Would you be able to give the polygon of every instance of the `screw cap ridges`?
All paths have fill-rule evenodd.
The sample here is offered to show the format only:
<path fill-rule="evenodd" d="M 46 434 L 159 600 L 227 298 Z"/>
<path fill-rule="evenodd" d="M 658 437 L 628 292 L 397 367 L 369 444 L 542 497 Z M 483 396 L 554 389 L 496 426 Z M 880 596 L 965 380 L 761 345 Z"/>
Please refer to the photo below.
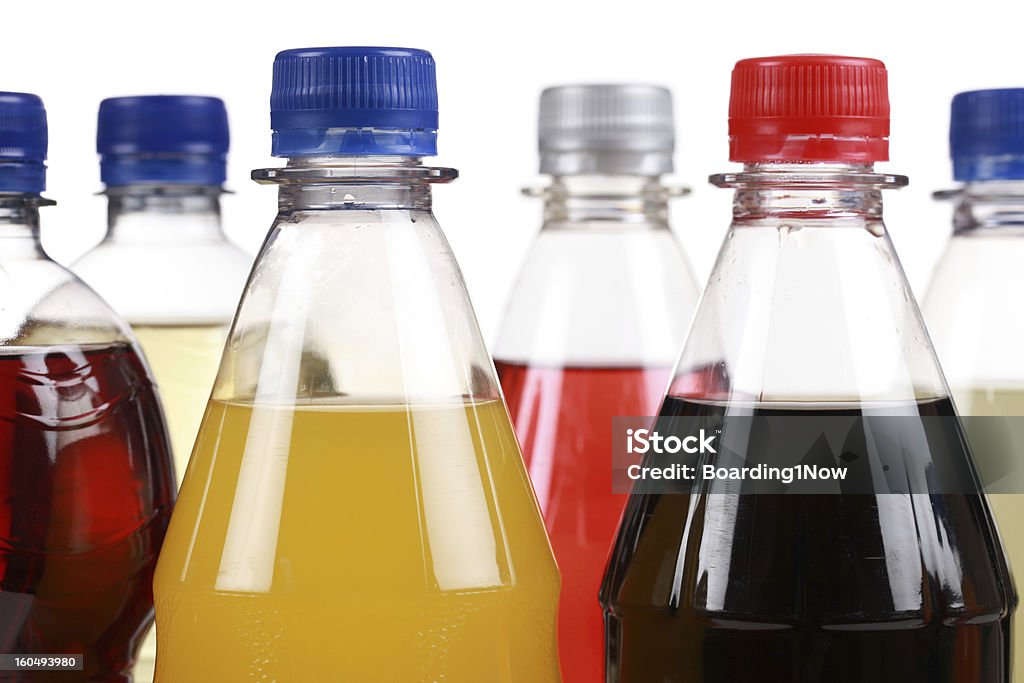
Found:
<path fill-rule="evenodd" d="M 958 94 L 953 99 L 951 109 L 950 136 L 950 151 L 953 162 L 955 179 L 966 182 L 989 180 L 1024 180 L 1024 88 L 971 91 Z"/>
<path fill-rule="evenodd" d="M 274 63 L 271 99 L 271 124 L 274 131 L 274 155 L 281 156 L 300 154 L 395 154 L 420 156 L 436 154 L 436 133 L 438 126 L 438 102 L 435 63 L 430 53 L 420 49 L 381 47 L 325 47 L 286 50 L 278 54 Z M 337 129 L 349 129 L 343 134 Z"/>
<path fill-rule="evenodd" d="M 830 161 L 850 163 L 871 163 L 888 159 L 889 105 L 886 66 L 876 59 L 827 55 L 789 55 L 740 60 L 733 70 L 729 114 L 730 160 L 745 162 Z"/>
<path fill-rule="evenodd" d="M 48 134 L 46 112 L 41 98 L 33 94 L 13 92 L 0 92 L 0 192 L 39 193 L 45 189 L 46 165 Z"/>

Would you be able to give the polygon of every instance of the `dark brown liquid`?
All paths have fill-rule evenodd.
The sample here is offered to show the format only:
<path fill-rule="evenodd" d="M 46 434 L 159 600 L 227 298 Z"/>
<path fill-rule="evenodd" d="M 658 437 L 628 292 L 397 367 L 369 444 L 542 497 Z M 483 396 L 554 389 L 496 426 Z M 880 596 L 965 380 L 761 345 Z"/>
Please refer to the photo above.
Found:
<path fill-rule="evenodd" d="M 14 354 L 0 352 L 0 652 L 12 654 L 84 654 L 84 671 L 0 672 L 0 681 L 126 681 L 139 643 L 153 619 L 152 576 L 172 508 L 175 480 L 164 425 L 155 391 L 135 351 L 125 343 L 101 347 L 45 347 Z"/>
<path fill-rule="evenodd" d="M 702 495 L 698 493 L 662 494 L 632 493 L 600 593 L 606 622 L 607 680 L 632 683 L 667 682 L 865 683 L 869 682 L 990 683 L 1009 681 L 1010 615 L 1017 601 L 985 499 L 973 494 Z M 920 420 L 915 431 L 913 416 L 954 416 L 952 404 L 945 399 L 883 408 L 882 413 L 908 415 L 906 439 L 913 439 L 918 453 L 935 439 L 943 439 L 943 458 L 970 459 L 957 435 L 928 433 L 935 426 L 956 421 Z M 725 404 L 668 398 L 660 415 L 729 420 Z M 832 435 L 847 455 L 866 456 L 873 451 L 893 448 L 889 440 L 871 441 L 866 429 L 858 434 Z M 748 410 L 729 405 L 729 415 L 794 415 L 794 409 L 752 403 Z M 817 407 L 805 415 L 867 415 L 866 410 Z M 750 448 L 763 451 L 772 444 L 751 442 Z"/>

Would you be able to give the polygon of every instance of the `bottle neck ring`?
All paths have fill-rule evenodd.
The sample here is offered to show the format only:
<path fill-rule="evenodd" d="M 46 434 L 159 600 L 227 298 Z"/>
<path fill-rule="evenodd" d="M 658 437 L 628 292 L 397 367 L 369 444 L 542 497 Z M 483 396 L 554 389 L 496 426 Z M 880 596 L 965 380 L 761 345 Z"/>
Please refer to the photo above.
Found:
<path fill-rule="evenodd" d="M 221 228 L 220 197 L 225 192 L 220 185 L 134 184 L 107 188 L 103 193 L 108 199 L 108 238 L 133 241 L 175 241 L 224 239 Z"/>
<path fill-rule="evenodd" d="M 35 193 L 16 193 L 0 192 L 0 251 L 5 256 L 18 255 L 45 258 L 45 254 L 42 250 L 39 229 L 40 224 L 39 207 L 55 205 L 54 201 L 42 197 Z"/>
<path fill-rule="evenodd" d="M 524 189 L 524 194 L 544 199 L 544 229 L 569 228 L 582 225 L 593 226 L 644 225 L 650 227 L 668 227 L 668 200 L 688 194 L 690 188 L 663 183 L 660 177 L 640 175 L 595 175 L 555 176 L 548 186 Z"/>
<path fill-rule="evenodd" d="M 906 186 L 909 182 L 906 176 L 874 172 L 873 164 L 853 164 L 822 162 L 796 163 L 784 162 L 759 162 L 745 164 L 743 171 L 714 174 L 709 177 L 709 182 L 717 187 L 743 189 L 797 188 L 802 189 L 846 187 L 869 189 L 898 189 Z"/>
<path fill-rule="evenodd" d="M 279 185 L 279 209 L 283 212 L 303 210 L 389 210 L 393 209 L 431 210 L 431 185 L 447 183 L 458 177 L 458 171 L 450 168 L 424 166 L 421 157 L 413 156 L 406 157 L 379 155 L 363 156 L 327 155 L 314 157 L 304 156 L 289 158 L 285 167 L 259 169 L 252 171 L 252 178 L 258 183 Z"/>
<path fill-rule="evenodd" d="M 102 193 L 108 198 L 108 206 L 112 216 L 136 213 L 151 213 L 188 215 L 207 214 L 219 214 L 220 198 L 226 191 L 219 185 L 192 185 L 134 184 L 106 188 Z"/>
<path fill-rule="evenodd" d="M 989 180 L 969 183 L 957 189 L 937 192 L 933 195 L 937 200 L 954 200 L 954 235 L 961 236 L 981 234 L 988 230 L 999 230 L 1002 235 L 1011 230 L 1024 233 L 1024 180 Z"/>
<path fill-rule="evenodd" d="M 880 218 L 882 211 L 881 190 L 902 188 L 909 182 L 904 176 L 875 172 L 872 164 L 814 163 L 755 163 L 746 165 L 742 172 L 711 175 L 709 179 L 714 186 L 736 189 L 733 210 L 735 219 L 785 218 L 789 220 L 810 219 L 818 221 L 836 217 L 862 216 Z"/>

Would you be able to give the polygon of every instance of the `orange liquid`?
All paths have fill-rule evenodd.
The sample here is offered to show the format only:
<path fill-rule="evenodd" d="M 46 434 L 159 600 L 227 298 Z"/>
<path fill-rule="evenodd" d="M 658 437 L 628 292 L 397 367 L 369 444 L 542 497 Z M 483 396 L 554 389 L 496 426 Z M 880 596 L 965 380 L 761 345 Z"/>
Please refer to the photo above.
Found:
<path fill-rule="evenodd" d="M 311 402 L 296 406 L 211 402 L 186 475 L 155 580 L 158 627 L 157 682 L 262 680 L 299 683 L 342 680 L 359 681 L 558 682 L 555 628 L 559 577 L 503 403 L 492 402 L 374 406 Z"/>

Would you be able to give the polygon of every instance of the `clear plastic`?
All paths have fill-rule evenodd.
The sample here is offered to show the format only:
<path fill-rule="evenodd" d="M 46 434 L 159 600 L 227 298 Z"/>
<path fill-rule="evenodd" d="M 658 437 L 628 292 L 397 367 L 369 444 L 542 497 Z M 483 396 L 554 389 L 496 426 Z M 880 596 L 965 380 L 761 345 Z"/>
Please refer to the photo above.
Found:
<path fill-rule="evenodd" d="M 102 242 L 78 259 L 71 267 L 129 322 L 157 382 L 167 422 L 177 475 L 183 478 L 224 347 L 228 328 L 252 260 L 228 241 L 221 228 L 220 197 L 224 191 L 218 186 L 146 185 L 108 187 L 108 230 Z M 143 646 L 135 672 L 137 683 L 152 681 L 156 654 L 156 636 L 152 633 Z"/>
<path fill-rule="evenodd" d="M 6 347 L 62 344 L 66 343 L 89 344 L 131 343 L 131 335 L 127 327 L 105 302 L 71 273 L 46 255 L 39 241 L 39 207 L 53 204 L 46 200 L 30 196 L 0 194 L 0 236 L 2 240 L 4 271 L 0 284 L 4 306 L 0 308 L 0 339 Z"/>
<path fill-rule="evenodd" d="M 134 185 L 108 188 L 108 231 L 102 242 L 74 263 L 73 270 L 98 292 L 131 324 L 154 372 L 165 405 L 179 476 L 183 476 L 224 346 L 228 328 L 251 265 L 251 258 L 227 240 L 222 230 L 219 203 L 223 190 L 218 186 Z"/>
<path fill-rule="evenodd" d="M 717 182 L 736 189 L 733 224 L 718 255 L 674 378 L 673 393 L 697 391 L 714 400 L 856 402 L 946 397 L 946 387 L 923 327 L 918 309 L 882 219 L 881 189 L 905 183 L 905 178 L 869 174 L 865 169 L 812 165 L 769 167 L 735 176 L 716 176 Z"/>
<path fill-rule="evenodd" d="M 174 472 L 162 414 L 151 378 L 125 323 L 94 292 L 44 253 L 38 240 L 38 207 L 47 203 L 36 196 L 0 195 L 0 434 L 0 652 L 19 654 L 84 654 L 84 670 L 64 677 L 68 680 L 128 681 L 141 640 L 153 619 L 151 580 L 174 500 Z"/>
<path fill-rule="evenodd" d="M 626 497 L 612 493 L 611 469 L 612 417 L 623 415 L 648 415 L 656 412 L 699 295 L 689 262 L 667 223 L 667 199 L 683 191 L 663 185 L 659 178 L 630 176 L 575 176 L 555 178 L 550 186 L 533 193 L 544 198 L 544 222 L 512 293 L 495 353 L 496 363 L 563 579 L 559 625 L 563 681 L 595 681 L 603 675 L 603 620 L 597 598 L 601 576 Z"/>
<path fill-rule="evenodd" d="M 623 176 L 575 176 L 555 179 L 551 186 L 530 193 L 544 198 L 544 224 L 530 251 L 511 296 L 495 350 L 495 357 L 505 362 L 560 367 L 570 365 L 597 367 L 671 367 L 684 337 L 699 293 L 690 263 L 668 225 L 667 199 L 684 191 L 664 186 L 658 178 Z"/>
<path fill-rule="evenodd" d="M 1024 294 L 1024 181 L 989 181 L 967 184 L 958 191 L 939 193 L 939 197 L 955 201 L 954 231 L 934 271 L 923 305 L 925 318 L 960 415 L 1024 417 L 1024 317 L 1014 313 L 1011 304 Z M 1024 430 L 1019 419 L 1002 422 L 998 442 L 991 433 L 991 421 L 968 421 L 968 433 L 984 475 L 988 467 L 1001 465 L 1008 455 L 1019 469 L 1024 450 Z M 1024 511 L 1024 497 L 1016 483 L 1020 477 L 1012 477 L 996 485 L 989 496 L 1012 567 L 1024 568 L 1024 533 L 1019 522 Z M 1019 653 L 1024 646 L 1024 629 L 1015 629 L 1014 652 Z"/>
<path fill-rule="evenodd" d="M 155 583 L 160 641 L 156 680 L 236 680 L 249 675 L 277 680 L 331 680 L 341 663 L 352 680 L 421 680 L 556 681 L 558 674 L 555 634 L 558 574 L 501 395 L 456 262 L 431 210 L 431 184 L 455 177 L 450 170 L 423 167 L 417 158 L 321 157 L 291 160 L 287 167 L 253 173 L 258 180 L 279 183 L 280 210 L 244 292 L 186 477 Z"/>
<path fill-rule="evenodd" d="M 946 492 L 813 495 L 777 493 L 726 493 L 707 480 L 674 493 L 649 493 L 641 481 L 631 495 L 601 592 L 606 615 L 608 680 L 736 681 L 1009 680 L 1010 616 L 1017 599 L 984 496 Z M 711 419 L 721 423 L 721 434 L 748 463 L 774 458 L 771 420 L 786 419 L 790 429 L 806 429 L 807 458 L 828 458 L 828 462 L 897 463 L 906 479 L 924 480 L 936 451 L 971 473 L 971 459 L 916 304 L 882 221 L 881 189 L 906 182 L 859 166 L 765 164 L 749 166 L 743 173 L 713 177 L 713 182 L 736 189 L 732 224 L 715 265 L 660 414 L 666 420 Z M 897 437 L 871 431 L 868 417 L 899 416 Z M 843 433 L 813 432 L 821 417 L 836 417 L 854 426 Z M 752 419 L 761 420 L 766 430 L 748 428 Z M 710 454 L 700 462 L 725 462 Z"/>
<path fill-rule="evenodd" d="M 954 233 L 935 268 L 923 305 L 928 326 L 954 396 L 980 389 L 1024 391 L 1024 355 L 1021 344 L 1024 339 L 1024 317 L 1007 313 L 1006 305 L 1024 288 L 1024 181 L 972 183 L 955 193 L 942 193 L 955 201 Z M 1005 413 L 979 413 L 958 401 L 958 406 L 967 413 L 1000 415 Z"/>

